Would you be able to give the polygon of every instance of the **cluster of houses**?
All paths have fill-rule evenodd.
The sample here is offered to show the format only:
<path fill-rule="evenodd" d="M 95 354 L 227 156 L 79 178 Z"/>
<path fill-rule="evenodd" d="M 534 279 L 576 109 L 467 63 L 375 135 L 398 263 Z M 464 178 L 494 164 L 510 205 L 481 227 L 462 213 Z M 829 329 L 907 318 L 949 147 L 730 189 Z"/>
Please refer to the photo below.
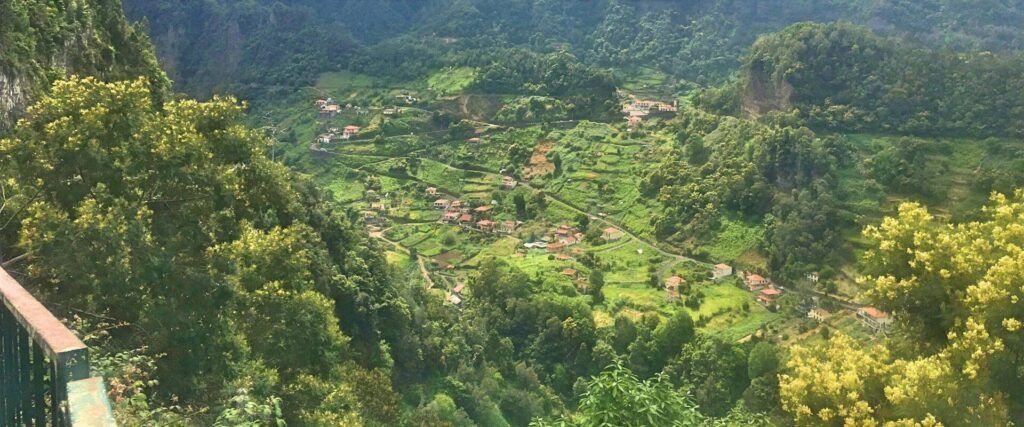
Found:
<path fill-rule="evenodd" d="M 679 290 L 686 283 L 685 279 L 679 276 L 673 275 L 665 280 L 665 284 L 664 288 L 666 292 L 666 298 L 671 301 L 678 300 L 680 295 Z M 733 274 L 733 268 L 727 264 L 721 263 L 716 265 L 712 269 L 711 275 L 712 280 L 717 281 L 725 279 Z"/>
<path fill-rule="evenodd" d="M 750 291 L 757 292 L 756 301 L 767 307 L 777 307 L 776 302 L 778 297 L 782 295 L 783 289 L 774 285 L 771 281 L 757 274 L 746 274 L 743 281 Z M 873 333 L 884 333 L 893 325 L 893 319 L 891 314 L 870 306 L 856 308 L 855 316 L 859 321 Z M 820 307 L 814 307 L 807 311 L 807 317 L 822 323 L 831 317 L 832 313 Z M 814 283 L 819 280 L 819 273 L 809 273 L 806 278 Z"/>
<path fill-rule="evenodd" d="M 744 283 L 750 292 L 756 292 L 755 300 L 762 305 L 766 307 L 777 307 L 776 300 L 781 296 L 783 292 L 781 288 L 777 287 L 768 279 L 760 275 L 752 273 L 745 273 L 743 279 Z"/>
<path fill-rule="evenodd" d="M 316 99 L 315 104 L 321 120 L 325 120 L 333 118 L 339 114 L 341 110 L 341 106 L 331 98 L 324 99 Z"/>
<path fill-rule="evenodd" d="M 360 127 L 353 125 L 349 125 L 340 130 L 337 128 L 332 127 L 327 129 L 327 132 L 320 134 L 317 139 L 317 142 L 321 144 L 328 144 L 340 140 L 348 140 L 358 135 L 360 131 Z"/>
<path fill-rule="evenodd" d="M 642 123 L 645 118 L 653 116 L 661 116 L 670 117 L 676 114 L 678 107 L 676 100 L 671 104 L 659 101 L 638 99 L 631 99 L 629 102 L 623 103 L 621 113 L 624 115 L 630 129 L 635 129 Z"/>
<path fill-rule="evenodd" d="M 446 298 L 448 302 L 457 307 L 461 305 L 463 301 L 464 297 L 463 293 L 466 285 L 462 282 L 458 282 L 454 288 L 451 291 Z"/>
<path fill-rule="evenodd" d="M 387 203 L 381 200 L 371 201 L 369 209 L 361 211 L 361 216 L 365 224 L 369 226 L 379 226 L 384 225 L 388 211 L 388 207 Z M 369 194 L 368 195 L 371 199 L 375 198 L 375 194 Z M 372 192 L 372 190 L 367 190 L 368 193 Z"/>
<path fill-rule="evenodd" d="M 440 219 L 441 223 L 456 225 L 486 233 L 497 233 L 512 234 L 521 223 L 517 221 L 509 220 L 497 222 L 493 220 L 492 216 L 494 205 L 487 204 L 472 208 L 466 205 L 460 200 L 451 200 L 443 197 L 436 199 L 433 203 L 433 208 L 444 211 Z M 440 193 L 434 186 L 426 189 L 428 195 L 436 196 Z"/>

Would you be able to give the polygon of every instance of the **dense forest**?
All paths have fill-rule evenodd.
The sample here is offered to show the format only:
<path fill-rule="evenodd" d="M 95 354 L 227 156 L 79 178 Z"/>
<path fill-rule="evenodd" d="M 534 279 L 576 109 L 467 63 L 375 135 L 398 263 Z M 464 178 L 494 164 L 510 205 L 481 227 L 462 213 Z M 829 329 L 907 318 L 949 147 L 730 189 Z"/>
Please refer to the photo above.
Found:
<path fill-rule="evenodd" d="M 1021 277 L 1024 273 L 1024 127 L 1024 3 L 1016 1 L 619 1 L 488 0 L 108 1 L 17 0 L 0 3 L 0 263 L 90 345 L 93 371 L 103 376 L 120 425 L 626 426 L 1008 426 L 1024 418 Z M 662 100 L 636 120 L 637 103 Z M 884 329 L 869 322 L 878 312 L 893 323 Z M 750 283 L 764 274 L 770 293 Z"/>
<path fill-rule="evenodd" d="M 1024 40 L 1018 30 L 1024 21 L 1024 14 L 1016 2 L 987 1 L 983 4 L 950 0 L 822 1 L 761 0 L 741 3 L 732 1 L 686 2 L 604 0 L 580 2 L 536 0 L 437 0 L 425 1 L 387 0 L 370 3 L 348 0 L 272 2 L 223 0 L 181 3 L 127 0 L 124 8 L 131 19 L 145 19 L 165 67 L 181 89 L 198 96 L 225 91 L 244 93 L 308 84 L 317 73 L 337 68 L 352 68 L 406 79 L 447 61 L 446 53 L 478 48 L 525 46 L 543 52 L 566 48 L 586 62 L 607 65 L 650 65 L 700 85 L 719 83 L 735 69 L 748 46 L 760 35 L 803 20 L 824 21 L 842 20 L 869 25 L 884 34 L 897 35 L 928 46 L 963 51 L 1013 51 L 1024 48 Z"/>

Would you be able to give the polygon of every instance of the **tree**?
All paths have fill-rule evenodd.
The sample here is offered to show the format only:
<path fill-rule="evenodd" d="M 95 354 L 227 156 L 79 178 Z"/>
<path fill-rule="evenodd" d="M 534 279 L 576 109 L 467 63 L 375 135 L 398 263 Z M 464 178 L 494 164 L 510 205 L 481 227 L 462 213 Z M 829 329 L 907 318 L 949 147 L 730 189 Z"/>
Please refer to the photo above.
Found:
<path fill-rule="evenodd" d="M 585 214 L 576 214 L 575 221 L 576 219 L 577 227 L 581 230 L 587 230 L 589 226 L 590 222 L 590 216 Z"/>
<path fill-rule="evenodd" d="M 777 370 L 779 366 L 779 358 L 778 351 L 776 347 L 766 342 L 758 342 L 751 351 L 748 358 L 748 375 L 751 379 L 774 374 Z"/>
<path fill-rule="evenodd" d="M 658 326 L 654 333 L 654 338 L 657 350 L 655 357 L 659 367 L 676 355 L 682 350 L 683 345 L 691 341 L 695 336 L 695 329 L 692 319 L 686 311 L 679 309 L 668 320 Z"/>
<path fill-rule="evenodd" d="M 701 335 L 682 347 L 680 354 L 670 361 L 664 371 L 672 380 L 689 387 L 692 391 L 702 413 L 715 416 L 723 416 L 732 408 L 749 384 L 747 375 L 746 356 L 740 348 L 714 338 Z"/>
<path fill-rule="evenodd" d="M 242 106 L 231 99 L 160 102 L 145 80 L 105 83 L 89 78 L 56 82 L 49 95 L 35 104 L 9 138 L 0 141 L 0 183 L 15 183 L 17 193 L 33 196 L 19 199 L 22 215 L 13 231 L 18 243 L 4 242 L 3 253 L 17 252 L 27 255 L 27 281 L 68 309 L 94 313 L 134 326 L 111 333 L 114 348 L 144 341 L 157 360 L 157 378 L 165 395 L 177 395 L 185 404 L 233 406 L 229 399 L 244 388 L 248 396 L 240 414 L 253 402 L 260 405 L 280 395 L 283 417 L 290 421 L 304 417 L 296 405 L 320 383 L 335 394 L 348 387 L 338 365 L 355 362 L 386 365 L 388 346 L 408 331 L 408 310 L 391 285 L 386 262 L 371 240 L 353 227 L 339 210 L 307 181 L 265 157 L 267 142 L 260 133 L 241 126 Z M 322 406 L 310 403 L 302 409 L 334 417 L 348 417 L 350 405 Z M 408 356 L 396 353 L 399 364 Z"/>
<path fill-rule="evenodd" d="M 604 284 L 604 276 L 602 270 L 598 269 L 594 269 L 589 278 L 589 287 L 588 292 L 593 296 L 595 304 L 600 304 L 604 302 L 603 288 Z"/>

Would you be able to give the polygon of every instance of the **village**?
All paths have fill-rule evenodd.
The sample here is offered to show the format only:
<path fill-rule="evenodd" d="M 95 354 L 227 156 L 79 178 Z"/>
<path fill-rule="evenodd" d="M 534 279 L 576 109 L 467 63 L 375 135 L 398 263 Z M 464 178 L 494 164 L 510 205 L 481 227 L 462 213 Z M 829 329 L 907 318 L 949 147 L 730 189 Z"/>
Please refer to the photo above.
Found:
<path fill-rule="evenodd" d="M 376 173 L 382 188 L 366 188 L 348 198 L 370 234 L 418 258 L 423 267 L 420 272 L 455 310 L 473 297 L 466 284 L 474 270 L 485 257 L 498 257 L 548 280 L 561 280 L 584 295 L 592 292 L 591 278 L 599 268 L 608 279 L 603 292 L 616 303 L 616 310 L 636 316 L 651 310 L 668 314 L 673 306 L 689 310 L 701 327 L 722 329 L 724 335 L 740 341 L 756 334 L 804 335 L 829 325 L 847 329 L 855 327 L 868 335 L 885 333 L 892 322 L 890 315 L 874 308 L 845 303 L 837 304 L 818 295 L 794 293 L 753 271 L 737 271 L 728 263 L 706 263 L 666 254 L 612 222 L 604 213 L 589 211 L 590 224 L 578 224 L 580 205 L 558 206 L 565 203 L 557 199 L 539 218 L 523 218 L 510 199 L 537 197 L 544 184 L 530 168 L 509 174 L 496 165 L 493 172 L 464 170 L 426 158 L 417 160 L 419 170 L 400 169 L 408 178 L 394 176 L 397 165 L 407 169 L 398 159 L 372 157 L 360 163 L 358 157 L 389 146 L 370 150 L 366 143 L 392 140 L 385 130 L 390 120 L 413 120 L 428 113 L 416 106 L 420 99 L 403 93 L 392 104 L 380 106 L 339 102 L 330 97 L 319 98 L 313 103 L 320 126 L 310 149 L 344 151 L 355 171 Z M 649 122 L 670 119 L 678 112 L 678 101 L 666 102 L 623 94 L 621 129 L 635 134 Z M 477 159 L 493 145 L 485 134 L 501 135 L 501 127 L 478 122 L 473 133 L 452 142 L 458 151 L 466 151 Z M 775 326 L 792 315 L 808 320 L 789 334 Z M 629 261 L 601 265 L 603 258 Z M 602 162 L 614 159 L 606 153 L 598 153 Z M 817 282 L 817 276 L 807 276 L 808 282 Z M 342 143 L 351 144 L 350 148 L 336 148 Z M 607 146 L 617 154 L 623 149 Z M 542 170 L 541 163 L 531 168 Z"/>

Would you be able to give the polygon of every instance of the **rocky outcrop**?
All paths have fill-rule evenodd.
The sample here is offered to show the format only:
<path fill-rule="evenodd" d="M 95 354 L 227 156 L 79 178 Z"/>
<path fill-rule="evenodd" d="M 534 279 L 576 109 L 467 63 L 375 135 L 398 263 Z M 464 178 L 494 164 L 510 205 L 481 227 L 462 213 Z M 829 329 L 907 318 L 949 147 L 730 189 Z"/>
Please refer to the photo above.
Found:
<path fill-rule="evenodd" d="M 745 71 L 746 78 L 741 89 L 740 102 L 741 113 L 747 118 L 756 118 L 772 111 L 789 111 L 792 107 L 792 98 L 794 94 L 794 89 L 792 85 L 783 79 L 774 79 L 760 64 L 754 63 Z"/>
<path fill-rule="evenodd" d="M 16 74 L 9 71 L 0 69 L 0 130 L 7 128 L 24 109 L 29 104 L 29 88 L 28 81 Z"/>

